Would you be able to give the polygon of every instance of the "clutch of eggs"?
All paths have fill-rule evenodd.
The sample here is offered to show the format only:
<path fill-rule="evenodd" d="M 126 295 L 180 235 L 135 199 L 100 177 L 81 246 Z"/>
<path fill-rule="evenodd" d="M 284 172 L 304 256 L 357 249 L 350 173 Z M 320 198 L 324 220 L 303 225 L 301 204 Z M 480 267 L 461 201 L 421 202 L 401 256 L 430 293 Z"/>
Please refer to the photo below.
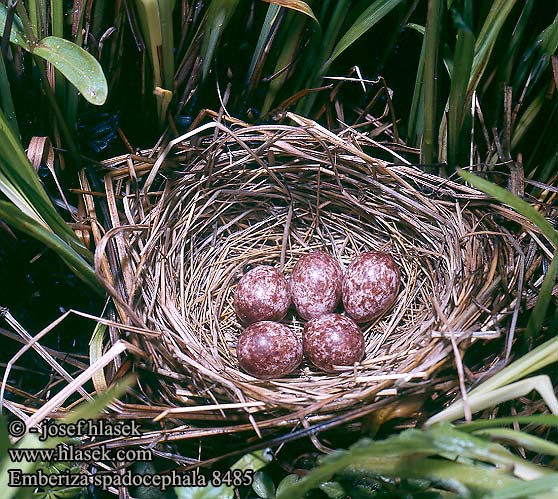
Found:
<path fill-rule="evenodd" d="M 237 345 L 237 357 L 241 368 L 246 372 L 259 378 L 266 379 L 284 376 L 294 371 L 300 364 L 304 354 L 311 363 L 324 371 L 333 372 L 336 366 L 352 365 L 363 358 L 365 347 L 364 336 L 356 323 L 365 323 L 378 318 L 389 310 L 396 300 L 400 285 L 400 272 L 393 258 L 385 252 L 371 251 L 362 253 L 351 261 L 344 275 L 337 261 L 330 255 L 322 251 L 314 251 L 301 258 L 295 265 L 288 282 L 278 269 L 264 265 L 256 267 L 245 274 L 238 283 L 234 295 L 234 308 L 241 322 L 248 326 L 240 336 Z M 307 320 L 302 336 L 302 341 L 285 325 L 279 323 L 286 315 L 292 302 L 301 319 Z M 333 313 L 341 301 L 348 316 Z"/>

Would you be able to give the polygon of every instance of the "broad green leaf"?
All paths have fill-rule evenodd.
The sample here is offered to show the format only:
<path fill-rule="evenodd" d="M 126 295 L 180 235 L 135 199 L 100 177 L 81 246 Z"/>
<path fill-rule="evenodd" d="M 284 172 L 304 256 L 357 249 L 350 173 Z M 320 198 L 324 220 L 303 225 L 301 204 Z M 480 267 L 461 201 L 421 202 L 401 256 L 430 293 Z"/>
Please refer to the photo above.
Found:
<path fill-rule="evenodd" d="M 458 173 L 465 181 L 501 202 L 510 206 L 516 211 L 528 219 L 541 230 L 541 231 L 553 244 L 555 248 L 558 248 L 558 232 L 552 226 L 545 217 L 530 204 L 514 195 L 505 189 L 462 169 L 458 169 Z"/>
<path fill-rule="evenodd" d="M 223 485 L 218 487 L 209 484 L 204 487 L 196 487 L 192 486 L 178 487 L 174 489 L 178 499 L 233 499 L 234 495 L 234 488 Z M 231 470 L 240 470 L 244 471 L 251 470 L 255 472 L 266 466 L 270 462 L 271 458 L 269 449 L 258 451 L 245 455 L 230 467 Z"/>
<path fill-rule="evenodd" d="M 279 483 L 277 487 L 276 494 L 277 495 L 281 494 L 285 488 L 287 488 L 297 483 L 300 479 L 299 475 L 294 474 L 290 474 L 290 475 L 285 476 Z"/>
<path fill-rule="evenodd" d="M 108 90 L 107 82 L 102 69 L 99 63 L 93 56 L 77 45 L 64 39 L 57 37 L 50 36 L 43 39 L 32 49 L 32 53 L 37 55 L 43 58 L 49 62 L 67 78 L 81 93 L 86 100 L 92 104 L 97 105 L 102 105 L 106 101 Z"/>
<path fill-rule="evenodd" d="M 376 0 L 362 13 L 337 44 L 330 58 L 326 63 L 327 66 L 344 51 L 364 34 L 380 21 L 403 1 L 401 0 Z"/>
<path fill-rule="evenodd" d="M 263 468 L 272 461 L 273 457 L 271 453 L 270 449 L 265 449 L 248 454 L 246 454 L 235 463 L 230 469 L 250 470 L 257 471 Z"/>
<path fill-rule="evenodd" d="M 254 474 L 254 477 L 252 487 L 256 494 L 263 499 L 273 499 L 275 496 L 275 486 L 272 479 L 265 473 L 259 471 Z"/>
<path fill-rule="evenodd" d="M 204 487 L 177 487 L 174 489 L 177 497 L 177 499 L 234 499 L 234 489 L 226 486 L 215 487 L 211 485 L 208 485 Z"/>
<path fill-rule="evenodd" d="M 10 42 L 14 43 L 28 50 L 29 46 L 26 40 L 24 33 L 23 25 L 21 19 L 16 15 L 14 15 L 10 34 Z M 0 38 L 4 31 L 6 23 L 8 11 L 7 6 L 0 2 Z"/>
<path fill-rule="evenodd" d="M 342 486 L 337 482 L 333 481 L 329 481 L 321 484 L 319 488 L 325 494 L 331 499 L 346 499 L 346 494 Z"/>
<path fill-rule="evenodd" d="M 305 2 L 301 0 L 262 0 L 265 2 L 270 3 L 284 7 L 293 10 L 303 13 L 313 19 L 317 23 L 319 23 L 313 12 L 310 6 Z"/>

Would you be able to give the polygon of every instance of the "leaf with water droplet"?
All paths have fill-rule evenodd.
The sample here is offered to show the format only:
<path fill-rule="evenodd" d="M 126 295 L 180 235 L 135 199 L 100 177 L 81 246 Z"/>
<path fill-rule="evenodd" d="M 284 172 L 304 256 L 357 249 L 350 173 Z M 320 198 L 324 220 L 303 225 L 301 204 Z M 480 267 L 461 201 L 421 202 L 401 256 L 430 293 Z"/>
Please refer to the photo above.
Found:
<path fill-rule="evenodd" d="M 102 105 L 106 100 L 108 92 L 108 85 L 102 69 L 98 61 L 90 54 L 82 48 L 73 43 L 58 37 L 50 36 L 41 40 L 35 47 L 31 49 L 33 53 L 43 58 L 49 62 L 64 75 L 67 80 L 74 85 L 87 101 L 95 105 Z"/>
<path fill-rule="evenodd" d="M 10 34 L 10 42 L 14 43 L 28 50 L 28 44 L 25 38 L 23 26 L 21 19 L 16 15 L 14 13 Z M 8 10 L 5 4 L 0 4 L 0 37 L 4 32 L 7 18 Z"/>

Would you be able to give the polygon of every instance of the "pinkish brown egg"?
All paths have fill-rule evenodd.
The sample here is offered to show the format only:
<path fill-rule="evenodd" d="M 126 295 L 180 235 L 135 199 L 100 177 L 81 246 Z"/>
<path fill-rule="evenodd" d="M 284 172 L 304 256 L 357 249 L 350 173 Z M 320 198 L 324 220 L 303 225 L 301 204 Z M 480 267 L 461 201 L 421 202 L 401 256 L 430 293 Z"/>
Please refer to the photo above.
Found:
<path fill-rule="evenodd" d="M 292 300 L 299 315 L 306 320 L 334 311 L 341 297 L 341 290 L 342 272 L 340 266 L 332 256 L 322 251 L 315 251 L 301 258 L 294 267 L 289 282 L 289 288 Z"/>
<path fill-rule="evenodd" d="M 400 275 L 398 267 L 391 256 L 383 252 L 370 251 L 363 253 L 354 259 L 346 270 L 342 285 L 342 298 L 346 313 L 358 323 L 368 322 L 378 317 L 387 311 L 393 304 L 397 296 L 400 284 Z"/>
<path fill-rule="evenodd" d="M 356 323 L 351 319 L 345 316 L 337 314 L 327 314 L 313 319 L 306 323 L 303 333 L 303 347 L 306 357 L 317 367 L 325 371 L 334 372 L 333 366 L 346 366 L 351 365 L 361 360 L 364 354 L 365 347 L 363 335 Z"/>
<path fill-rule="evenodd" d="M 235 290 L 234 299 L 234 308 L 241 321 L 246 324 L 264 320 L 274 320 L 279 321 L 284 318 L 290 305 L 290 299 L 287 281 L 280 271 L 270 266 L 258 266 L 247 272 L 240 280 Z"/>
<path fill-rule="evenodd" d="M 284 324 L 268 321 L 259 321 L 246 328 L 240 336 L 237 345 L 237 358 L 242 369 L 253 376 L 264 379 L 280 377 L 293 372 L 301 363 L 303 356 L 302 341 Z"/>

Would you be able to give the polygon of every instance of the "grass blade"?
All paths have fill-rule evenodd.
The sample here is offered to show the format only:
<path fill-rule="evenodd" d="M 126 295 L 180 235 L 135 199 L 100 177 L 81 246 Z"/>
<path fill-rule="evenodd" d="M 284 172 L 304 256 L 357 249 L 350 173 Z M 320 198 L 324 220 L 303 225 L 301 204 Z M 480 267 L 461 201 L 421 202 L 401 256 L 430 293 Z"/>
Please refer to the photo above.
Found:
<path fill-rule="evenodd" d="M 10 36 L 10 42 L 14 43 L 18 45 L 27 50 L 30 49 L 25 36 L 23 24 L 21 20 L 18 16 L 14 14 L 11 27 Z M 8 9 L 4 4 L 0 3 L 0 33 L 4 34 L 4 31 L 8 15 Z"/>
<path fill-rule="evenodd" d="M 414 24 L 407 25 L 423 35 L 420 55 L 417 69 L 413 94 L 409 116 L 408 131 L 407 135 L 409 139 L 415 146 L 419 146 L 423 133 L 424 117 L 424 86 L 423 88 L 424 76 L 425 46 L 425 27 Z"/>
<path fill-rule="evenodd" d="M 401 0 L 376 0 L 359 16 L 355 22 L 347 31 L 337 44 L 331 56 L 325 64 L 326 67 L 351 45 L 376 24 L 380 21 L 403 1 Z"/>
<path fill-rule="evenodd" d="M 533 224 L 537 226 L 541 231 L 553 245 L 555 249 L 558 249 L 558 233 L 540 212 L 535 209 L 532 205 L 514 195 L 505 189 L 462 169 L 458 169 L 459 175 L 467 182 L 476 188 L 495 198 L 499 201 L 510 206 L 516 211 L 530 220 Z"/>
<path fill-rule="evenodd" d="M 467 423 L 460 424 L 458 428 L 464 431 L 474 431 L 497 426 L 511 425 L 515 423 L 558 427 L 558 416 L 552 415 L 533 415 L 531 416 L 515 416 L 490 419 L 481 419 Z"/>
<path fill-rule="evenodd" d="M 174 74 L 175 70 L 174 61 L 173 17 L 173 12 L 175 5 L 175 0 L 159 0 L 159 9 L 162 38 L 162 48 L 163 83 L 165 89 L 173 91 L 174 86 Z"/>
<path fill-rule="evenodd" d="M 488 437 L 492 440 L 502 441 L 506 443 L 510 443 L 516 446 L 524 448 L 540 454 L 552 456 L 558 456 L 558 444 L 553 443 L 522 431 L 518 431 L 506 428 L 496 428 L 492 429 L 477 430 L 473 434 Z"/>
<path fill-rule="evenodd" d="M 86 261 L 60 237 L 36 222 L 35 220 L 22 212 L 10 203 L 4 201 L 0 201 L 0 216 L 8 225 L 21 231 L 31 237 L 36 239 L 55 252 L 75 274 L 80 279 L 96 292 L 102 296 L 104 292 L 96 277 L 95 273 L 91 265 Z"/>
<path fill-rule="evenodd" d="M 558 496 L 558 479 L 553 474 L 526 482 L 525 481 L 518 483 L 508 485 L 496 492 L 494 492 L 484 497 L 484 499 L 518 499 L 529 498 L 552 499 Z"/>
<path fill-rule="evenodd" d="M 263 65 L 265 57 L 264 50 L 270 39 L 272 38 L 274 30 L 274 26 L 277 21 L 277 16 L 280 10 L 280 6 L 273 4 L 269 4 L 266 15 L 251 61 L 247 75 L 247 79 L 249 92 L 257 85 L 261 75 L 261 68 Z M 260 70 L 256 72 L 256 68 L 260 68 Z"/>
<path fill-rule="evenodd" d="M 552 300 L 552 293 L 556 280 L 558 268 L 558 250 L 556 250 L 540 290 L 535 306 L 530 315 L 525 334 L 526 340 L 532 340 L 535 334 L 540 331 L 547 315 L 548 308 Z"/>
<path fill-rule="evenodd" d="M 4 62 L 4 58 L 0 54 L 0 103 L 5 115 L 7 122 L 12 129 L 13 133 L 17 136 L 19 135 L 18 125 L 12 98 L 10 85 Z"/>
<path fill-rule="evenodd" d="M 508 16 L 516 3 L 516 0 L 494 0 L 490 10 L 478 36 L 475 48 L 475 56 L 473 62 L 468 88 L 467 99 L 467 103 L 469 103 L 488 65 L 494 46 L 502 28 Z"/>
<path fill-rule="evenodd" d="M 313 12 L 310 6 L 305 2 L 301 0 L 262 0 L 265 2 L 270 3 L 300 12 L 308 16 L 312 19 L 317 23 L 319 23 Z"/>
<path fill-rule="evenodd" d="M 306 21 L 305 17 L 293 13 L 289 13 L 286 18 L 286 26 L 284 31 L 285 39 L 281 52 L 277 60 L 274 73 L 277 75 L 271 82 L 260 113 L 264 115 L 271 110 L 277 95 L 282 88 L 289 74 L 289 68 L 296 59 L 297 53 L 297 49 L 300 45 L 302 35 Z"/>
<path fill-rule="evenodd" d="M 440 33 L 442 14 L 442 0 L 429 0 L 428 4 L 427 19 L 425 35 L 425 54 L 423 92 L 424 90 L 424 102 L 423 111 L 424 121 L 423 140 L 421 150 L 421 160 L 423 163 L 430 164 L 434 162 L 434 149 L 436 141 L 435 133 L 436 127 L 438 103 L 437 96 L 438 65 L 440 41 Z"/>
<path fill-rule="evenodd" d="M 547 69 L 550 63 L 550 56 L 557 52 L 558 44 L 558 12 L 552 23 L 539 34 L 532 45 L 523 55 L 520 62 L 517 66 L 517 70 L 514 80 L 514 90 L 518 93 L 523 86 L 528 82 L 529 88 L 533 88 L 539 80 L 544 71 Z"/>
<path fill-rule="evenodd" d="M 346 451 L 337 451 L 325 457 L 320 465 L 299 481 L 286 487 L 278 494 L 277 499 L 297 499 L 339 473 L 353 478 L 364 475 L 434 480 L 439 483 L 452 483 L 461 485 L 465 492 L 474 491 L 476 497 L 481 493 L 492 493 L 502 488 L 522 484 L 523 481 L 513 476 L 511 469 L 516 474 L 535 479 L 547 475 L 557 479 L 558 475 L 541 466 L 537 466 L 510 453 L 503 447 L 475 436 L 470 435 L 444 424 L 423 431 L 408 430 L 381 441 L 363 440 Z M 495 465 L 500 469 L 483 465 L 482 462 Z M 469 460 L 481 461 L 475 464 L 469 463 Z M 429 456 L 438 456 L 435 460 Z"/>
<path fill-rule="evenodd" d="M 205 34 L 202 43 L 202 76 L 204 80 L 207 77 L 214 55 L 223 32 L 234 14 L 240 0 L 213 0 L 209 6 L 207 13 L 207 17 L 205 21 Z"/>
<path fill-rule="evenodd" d="M 466 100 L 468 82 L 470 78 L 474 52 L 475 38 L 473 32 L 457 12 L 453 10 L 455 19 L 459 27 L 452 69 L 449 99 L 448 114 L 448 160 L 450 165 L 454 165 L 458 161 L 460 149 L 460 139 L 465 117 L 468 111 L 467 98 Z"/>

